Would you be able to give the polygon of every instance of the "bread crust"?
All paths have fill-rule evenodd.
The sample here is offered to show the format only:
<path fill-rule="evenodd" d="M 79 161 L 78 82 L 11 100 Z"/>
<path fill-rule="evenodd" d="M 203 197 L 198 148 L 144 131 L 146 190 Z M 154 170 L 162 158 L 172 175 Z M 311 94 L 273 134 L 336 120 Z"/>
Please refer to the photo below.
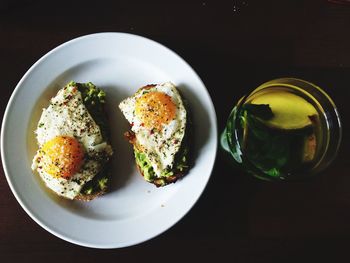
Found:
<path fill-rule="evenodd" d="M 104 191 L 97 192 L 93 194 L 81 194 L 81 193 L 74 198 L 74 200 L 83 201 L 87 202 L 92 200 L 106 193 L 106 190 L 102 190 Z"/>

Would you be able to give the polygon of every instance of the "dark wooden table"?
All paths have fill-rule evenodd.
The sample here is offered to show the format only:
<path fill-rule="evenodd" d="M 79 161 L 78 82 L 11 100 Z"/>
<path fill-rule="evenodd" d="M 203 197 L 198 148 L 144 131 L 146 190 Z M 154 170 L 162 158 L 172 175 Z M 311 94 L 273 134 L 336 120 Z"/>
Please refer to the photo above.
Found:
<path fill-rule="evenodd" d="M 222 130 L 231 108 L 238 98 L 263 82 L 279 77 L 290 76 L 306 79 L 324 88 L 334 99 L 342 116 L 344 136 L 338 157 L 331 166 L 312 180 L 295 183 L 268 183 L 255 180 L 238 170 L 230 168 L 219 153 L 211 179 L 205 191 L 193 209 L 177 224 L 168 231 L 149 241 L 129 248 L 106 250 L 90 249 L 71 244 L 53 236 L 32 221 L 16 201 L 9 188 L 2 169 L 0 179 L 0 262 L 74 262 L 183 262 L 188 260 L 220 262 L 227 260 L 234 262 L 316 262 L 321 260 L 331 262 L 349 261 L 350 233 L 350 175 L 348 171 L 350 154 L 349 140 L 350 38 L 350 5 L 323 0 L 313 1 L 248 0 L 242 1 L 158 1 L 150 0 L 139 3 L 135 1 L 42 1 L 11 1 L 0 2 L 0 47 L 1 97 L 0 110 L 2 116 L 9 98 L 15 86 L 25 72 L 37 59 L 56 46 L 75 37 L 95 32 L 116 31 L 129 32 L 151 38 L 171 48 L 191 64 L 203 80 L 211 95 L 217 112 L 219 130 Z"/>

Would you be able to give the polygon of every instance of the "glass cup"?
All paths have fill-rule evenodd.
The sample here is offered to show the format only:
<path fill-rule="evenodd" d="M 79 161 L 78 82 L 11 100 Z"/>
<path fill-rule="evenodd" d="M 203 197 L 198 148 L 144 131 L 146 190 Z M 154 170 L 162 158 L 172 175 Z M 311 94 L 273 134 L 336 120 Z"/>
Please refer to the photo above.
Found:
<path fill-rule="evenodd" d="M 241 98 L 233 109 L 228 119 L 227 124 L 221 136 L 221 146 L 231 157 L 232 161 L 238 164 L 249 173 L 258 178 L 272 181 L 277 180 L 295 180 L 309 177 L 326 168 L 336 156 L 341 141 L 342 133 L 340 118 L 336 107 L 333 101 L 322 89 L 311 83 L 300 79 L 290 78 L 281 78 L 264 83 L 247 95 Z"/>

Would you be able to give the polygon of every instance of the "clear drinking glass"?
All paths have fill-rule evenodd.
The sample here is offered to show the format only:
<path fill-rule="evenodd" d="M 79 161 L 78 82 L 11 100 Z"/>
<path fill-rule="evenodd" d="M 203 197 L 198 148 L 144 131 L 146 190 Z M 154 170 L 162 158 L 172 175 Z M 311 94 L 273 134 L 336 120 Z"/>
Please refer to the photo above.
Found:
<path fill-rule="evenodd" d="M 333 101 L 322 89 L 311 83 L 303 80 L 292 78 L 281 78 L 264 83 L 247 95 L 241 98 L 233 109 L 228 119 L 226 127 L 221 136 L 221 147 L 232 156 L 232 161 L 241 165 L 244 170 L 258 178 L 268 180 L 289 180 L 300 179 L 314 175 L 328 166 L 336 156 L 341 141 L 342 133 L 340 118 L 336 107 Z"/>

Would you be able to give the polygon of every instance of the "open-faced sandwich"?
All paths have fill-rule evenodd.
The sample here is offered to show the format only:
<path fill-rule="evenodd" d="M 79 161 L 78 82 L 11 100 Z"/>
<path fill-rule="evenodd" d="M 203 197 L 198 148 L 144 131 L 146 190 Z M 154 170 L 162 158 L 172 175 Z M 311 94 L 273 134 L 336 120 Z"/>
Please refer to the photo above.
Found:
<path fill-rule="evenodd" d="M 188 111 L 184 102 L 177 88 L 169 82 L 157 85 L 148 85 L 141 88 L 132 96 L 124 100 L 120 103 L 119 107 L 130 125 L 130 131 L 126 132 L 125 134 L 129 142 L 133 144 L 134 153 L 137 167 L 145 180 L 158 186 L 163 186 L 167 184 L 176 182 L 176 180 L 184 176 L 189 171 L 189 132 L 190 132 Z"/>
<path fill-rule="evenodd" d="M 46 186 L 60 196 L 70 199 L 74 199 L 88 201 L 106 192 L 109 178 L 108 164 L 113 152 L 112 148 L 109 142 L 106 116 L 104 111 L 105 97 L 105 93 L 100 89 L 91 83 L 80 83 L 70 82 L 63 88 L 58 91 L 57 95 L 50 100 L 50 105 L 43 111 L 35 132 L 39 148 L 33 160 L 32 169 L 37 171 Z"/>

